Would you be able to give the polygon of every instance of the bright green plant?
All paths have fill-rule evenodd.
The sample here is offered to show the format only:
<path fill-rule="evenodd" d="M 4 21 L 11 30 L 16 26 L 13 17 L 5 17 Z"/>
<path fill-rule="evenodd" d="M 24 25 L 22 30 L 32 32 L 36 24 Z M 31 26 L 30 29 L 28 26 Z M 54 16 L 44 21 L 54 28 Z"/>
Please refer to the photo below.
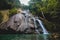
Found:
<path fill-rule="evenodd" d="M 17 10 L 18 9 L 14 8 L 10 10 L 9 13 L 9 17 L 13 16 L 13 15 L 17 14 Z"/>

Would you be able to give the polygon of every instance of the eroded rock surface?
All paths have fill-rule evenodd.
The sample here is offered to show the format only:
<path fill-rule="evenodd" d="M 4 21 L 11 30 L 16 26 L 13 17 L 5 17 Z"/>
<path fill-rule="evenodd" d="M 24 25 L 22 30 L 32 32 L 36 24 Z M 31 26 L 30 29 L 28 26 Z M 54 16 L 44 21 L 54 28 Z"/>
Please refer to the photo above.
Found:
<path fill-rule="evenodd" d="M 4 30 L 2 29 L 7 30 L 14 30 L 15 32 L 19 32 L 28 33 L 32 33 L 36 30 L 33 29 L 35 29 L 34 24 L 34 22 L 31 16 L 32 15 L 25 17 L 27 16 L 21 13 L 19 13 L 15 15 L 10 18 L 7 22 L 2 24 L 0 28 L 0 29 Z"/>

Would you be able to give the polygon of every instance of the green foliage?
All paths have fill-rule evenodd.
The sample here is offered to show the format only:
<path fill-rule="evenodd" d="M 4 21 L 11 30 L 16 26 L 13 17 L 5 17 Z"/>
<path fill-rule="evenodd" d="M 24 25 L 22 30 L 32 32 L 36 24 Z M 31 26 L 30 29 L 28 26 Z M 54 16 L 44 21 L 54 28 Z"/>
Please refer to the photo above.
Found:
<path fill-rule="evenodd" d="M 17 14 L 17 10 L 18 9 L 14 8 L 10 10 L 9 13 L 9 17 L 13 16 L 13 15 Z"/>
<path fill-rule="evenodd" d="M 18 0 L 9 0 L 8 3 L 11 4 L 12 8 L 17 7 L 15 8 L 20 8 L 20 1 Z"/>
<path fill-rule="evenodd" d="M 34 0 L 30 2 L 30 10 L 32 10 L 33 13 L 33 11 L 36 12 L 36 15 L 39 12 L 43 11 L 45 14 L 46 12 L 50 12 L 50 9 L 52 11 L 52 9 L 54 10 L 57 4 L 57 1 L 56 0 L 44 0 L 42 1 L 42 0 Z M 34 10 L 36 8 L 36 10 Z M 36 10 L 38 10 L 36 11 Z M 32 3 L 31 3 L 32 2 Z"/>
<path fill-rule="evenodd" d="M 30 1 L 30 5 L 29 8 L 32 13 L 32 14 L 37 15 L 37 16 L 42 17 L 44 14 L 45 18 L 47 21 L 45 21 L 45 26 L 47 27 L 48 30 L 52 31 L 52 30 L 57 32 L 57 30 L 59 30 L 60 27 L 59 23 L 60 24 L 59 20 L 60 21 L 60 1 L 59 0 L 32 0 Z M 42 12 L 44 13 L 42 14 Z M 51 29 L 53 29 L 51 30 Z M 47 21 L 48 21 L 48 22 Z"/>
<path fill-rule="evenodd" d="M 40 17 L 40 18 L 43 22 L 45 27 L 50 33 L 59 32 L 60 25 L 52 22 L 49 22 L 49 21 L 45 19 Z"/>
<path fill-rule="evenodd" d="M 22 6 L 21 4 L 21 9 L 25 10 L 29 9 L 29 7 L 23 4 Z"/>
<path fill-rule="evenodd" d="M 20 1 L 18 0 L 0 0 L 0 10 L 10 9 L 16 7 L 16 8 L 20 8 Z"/>
<path fill-rule="evenodd" d="M 7 9 L 8 7 L 7 8 L 8 4 L 8 0 L 0 0 L 0 9 Z"/>

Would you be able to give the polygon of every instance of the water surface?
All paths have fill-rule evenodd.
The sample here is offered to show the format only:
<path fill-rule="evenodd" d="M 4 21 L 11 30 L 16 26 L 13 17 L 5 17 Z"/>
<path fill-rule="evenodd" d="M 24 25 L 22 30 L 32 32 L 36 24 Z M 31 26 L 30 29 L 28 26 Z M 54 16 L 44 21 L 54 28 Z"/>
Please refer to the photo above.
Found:
<path fill-rule="evenodd" d="M 49 39 L 49 35 L 43 34 L 38 34 L 40 35 L 36 34 L 0 34 L 0 40 L 49 40 L 48 37 Z"/>

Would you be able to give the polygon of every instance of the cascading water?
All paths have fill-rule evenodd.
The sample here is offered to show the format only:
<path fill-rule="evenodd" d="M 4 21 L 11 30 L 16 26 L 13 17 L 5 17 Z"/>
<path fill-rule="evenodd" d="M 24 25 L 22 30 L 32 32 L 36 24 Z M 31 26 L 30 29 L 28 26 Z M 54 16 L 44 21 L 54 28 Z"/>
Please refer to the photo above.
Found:
<path fill-rule="evenodd" d="M 28 26 L 28 18 L 29 16 L 30 15 L 34 22 L 35 30 L 38 34 L 40 34 L 39 29 L 38 31 L 36 21 L 38 21 L 40 27 L 43 31 L 43 34 L 48 34 L 48 32 L 45 28 L 42 22 L 42 21 L 37 18 L 37 19 L 31 15 L 27 13 L 29 12 L 25 11 L 23 11 L 24 14 L 25 12 L 25 21 L 27 28 Z"/>
<path fill-rule="evenodd" d="M 25 14 L 25 18 L 26 28 L 28 25 L 28 13 L 25 11 L 22 12 Z"/>
<path fill-rule="evenodd" d="M 35 29 L 35 30 L 39 35 L 40 33 L 38 29 L 37 30 L 36 19 L 33 17 L 32 17 L 34 21 Z"/>
<path fill-rule="evenodd" d="M 47 30 L 45 28 L 42 22 L 42 21 L 37 18 L 36 21 L 38 21 L 40 29 L 41 27 L 43 32 L 43 33 L 42 37 L 43 35 L 43 40 L 49 40 L 47 39 L 48 37 L 47 36 L 49 34 Z M 46 35 L 46 34 L 47 34 L 47 35 Z"/>
<path fill-rule="evenodd" d="M 38 19 L 36 19 L 39 23 L 40 26 L 43 30 L 43 34 L 50 34 L 48 32 L 43 25 L 42 21 Z"/>
<path fill-rule="evenodd" d="M 34 17 L 34 16 L 33 16 L 26 11 L 24 12 L 24 11 L 22 13 L 17 14 L 13 16 L 9 21 L 7 21 L 8 23 L 7 23 L 7 27 L 6 28 L 11 26 L 13 30 L 15 30 L 15 27 L 17 32 L 19 31 L 19 34 L 21 32 L 29 33 L 34 31 L 34 34 L 36 32 L 37 34 L 34 35 L 34 36 L 32 34 L 31 39 L 33 37 L 35 40 L 39 40 L 41 37 L 44 37 L 42 38 L 43 40 L 49 40 L 47 39 L 48 37 L 47 35 L 49 35 L 48 31 L 44 28 L 42 21 L 40 20 L 39 19 Z M 42 29 L 43 32 L 43 34 L 41 34 L 41 31 L 38 30 Z M 36 29 L 30 30 L 31 27 L 35 28 Z M 25 31 L 26 28 L 28 28 L 28 31 Z M 21 38 L 21 35 L 20 36 L 18 36 L 19 37 L 19 39 Z M 17 36 L 15 38 L 17 38 L 18 39 Z M 19 26 L 17 27 L 17 25 Z M 45 35 L 46 33 L 47 35 Z M 27 36 L 27 37 L 30 38 Z M 33 19 L 31 20 L 31 19 Z M 22 20 L 20 21 L 20 20 Z M 32 21 L 32 20 L 34 20 Z M 38 21 L 36 22 L 36 21 Z M 39 22 L 37 23 L 37 22 Z M 37 24 L 39 24 L 37 25 Z M 35 36 L 35 35 L 37 35 Z M 34 37 L 36 37 L 34 38 Z M 24 40 L 26 40 L 24 39 Z M 15 31 L 14 31 L 15 32 Z M 25 36 L 24 36 L 25 37 Z M 36 39 L 35 38 L 36 38 Z M 14 40 L 15 40 L 15 39 Z M 32 40 L 33 40 L 33 39 Z"/>

